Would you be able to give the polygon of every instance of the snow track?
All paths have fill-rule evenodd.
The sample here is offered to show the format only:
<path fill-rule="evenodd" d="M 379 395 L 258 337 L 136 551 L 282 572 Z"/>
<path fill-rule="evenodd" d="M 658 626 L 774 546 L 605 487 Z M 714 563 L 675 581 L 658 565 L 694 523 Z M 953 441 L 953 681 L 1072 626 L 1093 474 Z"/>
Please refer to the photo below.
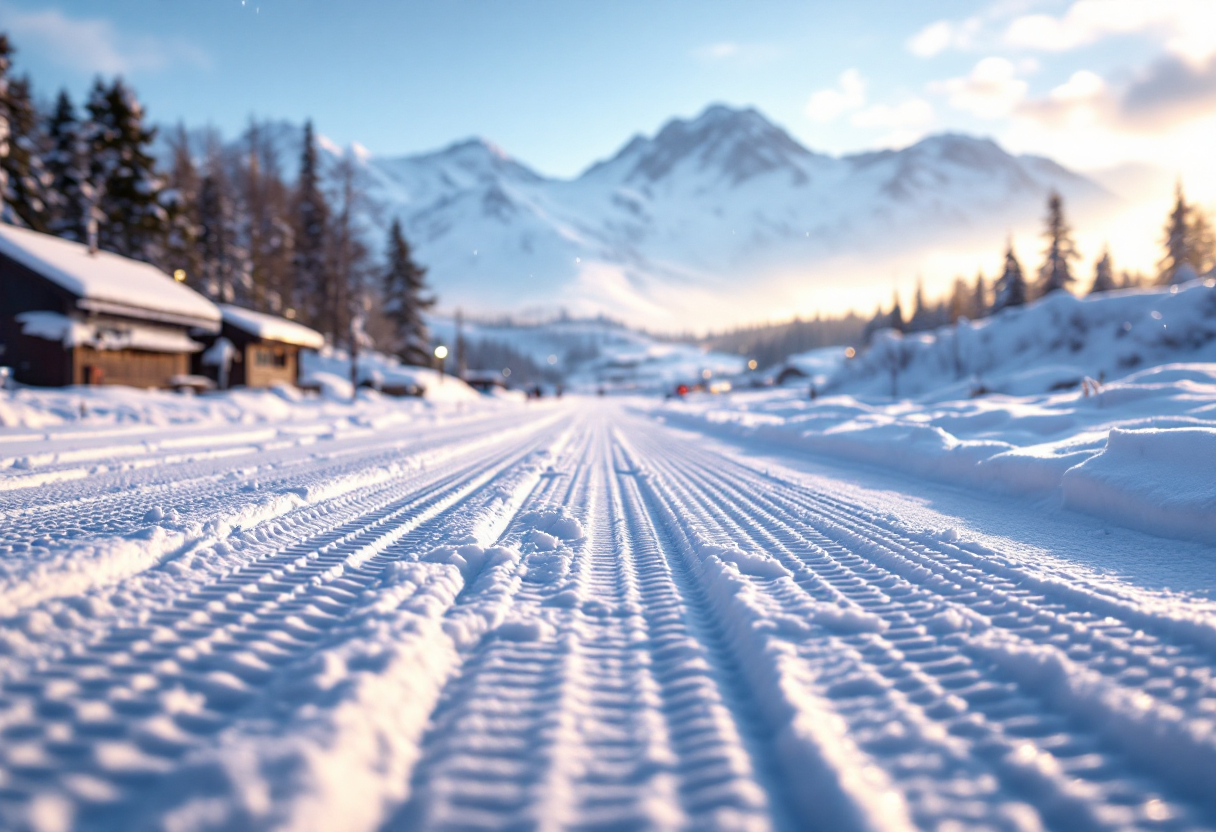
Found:
<path fill-rule="evenodd" d="M 1216 621 L 1205 604 L 1073 574 L 961 539 L 953 530 L 925 531 L 862 502 L 804 486 L 780 469 L 760 470 L 604 401 L 439 422 L 268 438 L 244 458 L 148 456 L 159 464 L 109 467 L 35 488 L 0 489 L 0 828 L 18 830 L 589 830 L 1216 829 Z M 59 442 L 55 458 L 27 459 L 12 477 L 74 465 Z"/>

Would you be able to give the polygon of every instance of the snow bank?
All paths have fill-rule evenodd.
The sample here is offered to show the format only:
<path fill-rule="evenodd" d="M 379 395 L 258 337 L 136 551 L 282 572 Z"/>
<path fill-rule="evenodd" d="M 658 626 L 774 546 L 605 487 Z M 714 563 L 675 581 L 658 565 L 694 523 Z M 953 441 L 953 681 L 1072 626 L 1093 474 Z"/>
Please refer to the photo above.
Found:
<path fill-rule="evenodd" d="M 861 395 L 932 397 L 943 401 L 967 396 L 977 390 L 1015 395 L 1029 395 L 1079 387 L 1084 377 L 1114 379 L 1141 368 L 1167 363 L 1216 361 L 1216 281 L 1211 279 L 1160 289 L 1121 290 L 1080 298 L 1061 291 L 1026 306 L 1007 310 L 991 318 L 904 337 L 889 330 L 878 333 L 873 344 L 856 358 L 845 362 L 829 381 L 829 391 Z"/>
<path fill-rule="evenodd" d="M 1059 494 L 1066 506 L 1155 534 L 1216 542 L 1216 363 L 1208 364 L 1170 364 L 1137 372 L 1090 395 L 1079 390 L 1024 396 L 997 395 L 957 400 L 882 401 L 873 397 L 829 396 L 811 400 L 800 390 L 772 390 L 690 398 L 654 407 L 654 412 L 684 425 L 736 435 L 756 436 L 814 452 L 1006 493 L 1037 495 Z"/>
<path fill-rule="evenodd" d="M 1216 427 L 1130 430 L 1111 429 L 1104 451 L 1067 470 L 1062 477 L 1063 491 L 1066 505 L 1124 525 L 1167 536 L 1175 535 L 1216 543 Z"/>
<path fill-rule="evenodd" d="M 485 397 L 455 376 L 428 368 L 404 365 L 395 357 L 368 350 L 358 355 L 358 377 L 360 384 L 370 384 L 374 389 L 388 388 L 419 389 L 427 400 L 448 402 L 477 401 Z M 329 395 L 349 399 L 351 395 L 349 354 L 343 350 L 326 347 L 318 351 L 301 352 L 301 377 L 304 384 L 318 386 Z"/>

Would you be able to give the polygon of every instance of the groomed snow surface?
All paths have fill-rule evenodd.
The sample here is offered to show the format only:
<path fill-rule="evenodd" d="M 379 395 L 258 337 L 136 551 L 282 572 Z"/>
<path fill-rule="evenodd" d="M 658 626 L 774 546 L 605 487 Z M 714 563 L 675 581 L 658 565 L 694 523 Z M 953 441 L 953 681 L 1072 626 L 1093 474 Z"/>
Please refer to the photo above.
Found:
<path fill-rule="evenodd" d="M 22 832 L 187 830 L 595 830 L 1216 829 L 1216 602 L 1212 597 L 1213 547 L 1125 530 L 1039 499 L 992 499 L 971 486 L 939 485 L 732 431 L 754 406 L 671 405 L 593 397 L 540 402 L 295 399 L 285 391 L 192 398 L 116 391 L 0 392 L 7 426 L 0 436 L 0 828 Z M 1212 370 L 1190 367 L 1107 387 L 1105 409 L 1166 405 L 1196 436 L 1127 427 L 1085 447 L 1087 476 L 1114 495 L 1156 459 L 1187 463 L 1184 493 L 1211 489 L 1210 440 L 1202 423 Z M 983 416 L 978 403 L 957 418 L 1095 425 L 1099 405 L 1073 393 Z M 774 425 L 805 409 L 771 394 L 754 402 Z"/>

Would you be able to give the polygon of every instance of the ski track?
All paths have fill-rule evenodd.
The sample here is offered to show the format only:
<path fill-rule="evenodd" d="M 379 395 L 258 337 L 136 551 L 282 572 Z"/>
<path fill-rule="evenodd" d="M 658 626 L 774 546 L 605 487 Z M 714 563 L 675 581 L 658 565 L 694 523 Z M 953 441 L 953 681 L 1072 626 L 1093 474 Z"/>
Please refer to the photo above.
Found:
<path fill-rule="evenodd" d="M 92 436 L 37 458 L 14 440 L 15 478 L 84 469 L 84 474 L 0 491 L 0 829 L 28 832 L 67 830 L 587 830 L 1216 829 L 1216 622 L 1197 607 L 1024 562 L 946 532 L 910 528 L 891 515 L 712 451 L 691 437 L 602 401 L 430 423 L 383 424 L 333 432 L 323 425 L 208 439 L 205 432 L 140 447 L 118 432 L 124 462 L 104 458 Z"/>

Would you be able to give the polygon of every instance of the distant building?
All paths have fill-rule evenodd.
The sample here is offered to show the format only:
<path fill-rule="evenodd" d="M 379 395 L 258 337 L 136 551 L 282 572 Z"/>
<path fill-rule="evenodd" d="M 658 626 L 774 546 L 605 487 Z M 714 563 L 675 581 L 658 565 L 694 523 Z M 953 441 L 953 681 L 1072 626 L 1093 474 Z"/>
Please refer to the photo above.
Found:
<path fill-rule="evenodd" d="M 299 353 L 301 349 L 319 350 L 325 345 L 321 333 L 290 320 L 229 305 L 221 305 L 222 326 L 218 334 L 197 333 L 197 337 L 207 345 L 206 350 L 196 355 L 193 364 L 195 373 L 213 379 L 221 389 L 231 387 L 267 387 L 282 383 L 295 385 L 299 383 L 300 371 Z"/>
<path fill-rule="evenodd" d="M 147 388 L 173 387 L 188 380 L 191 355 L 203 348 L 189 333 L 217 333 L 220 328 L 220 310 L 206 298 L 151 265 L 30 230 L 0 224 L 0 365 L 10 366 L 14 380 L 29 385 L 116 384 Z"/>

